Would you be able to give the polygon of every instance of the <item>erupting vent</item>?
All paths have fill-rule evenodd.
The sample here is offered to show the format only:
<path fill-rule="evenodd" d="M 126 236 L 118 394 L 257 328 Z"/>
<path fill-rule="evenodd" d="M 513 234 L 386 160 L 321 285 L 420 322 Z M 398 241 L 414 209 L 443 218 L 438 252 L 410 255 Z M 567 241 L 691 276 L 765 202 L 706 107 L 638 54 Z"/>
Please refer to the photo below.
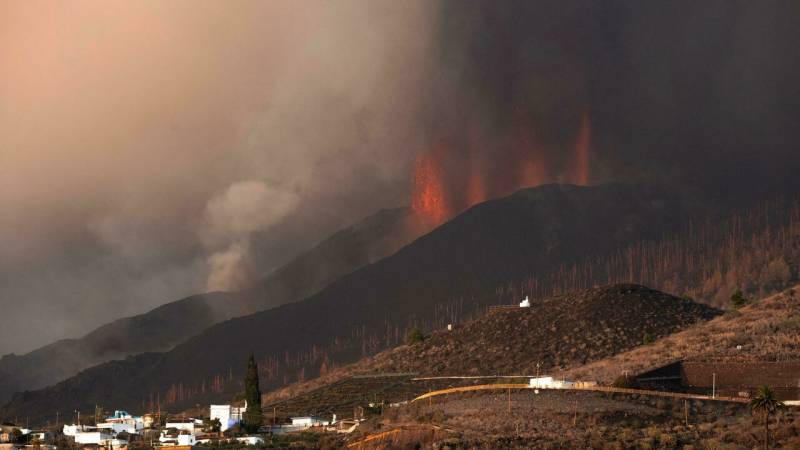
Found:
<path fill-rule="evenodd" d="M 417 157 L 412 178 L 412 192 L 411 207 L 419 218 L 432 225 L 438 225 L 471 206 L 490 199 L 508 195 L 520 189 L 557 181 L 579 185 L 588 185 L 590 181 L 590 149 L 591 125 L 588 113 L 584 113 L 571 151 L 567 151 L 567 156 L 554 157 L 544 150 L 529 129 L 521 127 L 501 145 L 493 147 L 484 143 L 474 131 L 470 133 L 469 142 L 463 146 L 442 144 L 436 146 L 435 150 Z"/>
<path fill-rule="evenodd" d="M 443 222 L 449 217 L 449 213 L 445 199 L 444 181 L 442 175 L 441 158 L 438 157 L 437 152 L 432 153 L 418 157 L 415 165 L 413 185 L 412 209 L 418 214 L 438 224 Z"/>

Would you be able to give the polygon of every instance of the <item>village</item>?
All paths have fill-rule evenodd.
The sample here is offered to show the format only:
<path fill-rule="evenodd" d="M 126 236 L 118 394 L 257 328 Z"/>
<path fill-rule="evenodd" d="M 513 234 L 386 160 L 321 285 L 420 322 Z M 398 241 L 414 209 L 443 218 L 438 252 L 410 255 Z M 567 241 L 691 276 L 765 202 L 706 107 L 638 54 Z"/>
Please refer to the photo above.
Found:
<path fill-rule="evenodd" d="M 185 450 L 200 446 L 217 446 L 231 444 L 242 446 L 255 446 L 264 444 L 266 436 L 273 436 L 310 430 L 323 432 L 340 433 L 352 432 L 358 424 L 356 420 L 337 420 L 336 416 L 325 418 L 311 416 L 293 417 L 284 423 L 261 426 L 253 433 L 246 433 L 240 426 L 243 414 L 247 407 L 246 402 L 244 406 L 209 405 L 207 418 L 187 418 L 154 414 L 135 416 L 123 410 L 116 410 L 113 414 L 98 421 L 77 418 L 76 422 L 49 429 L 31 429 L 11 423 L 0 423 L 0 450 L 16 450 L 29 449 L 54 450 L 58 448 L 80 448 L 84 450 L 142 448 Z"/>

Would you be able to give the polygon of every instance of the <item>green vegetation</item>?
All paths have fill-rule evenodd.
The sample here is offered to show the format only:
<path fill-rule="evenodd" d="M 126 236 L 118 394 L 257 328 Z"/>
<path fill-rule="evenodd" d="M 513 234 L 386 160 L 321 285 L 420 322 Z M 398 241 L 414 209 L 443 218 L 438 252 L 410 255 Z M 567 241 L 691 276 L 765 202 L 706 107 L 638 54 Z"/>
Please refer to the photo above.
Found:
<path fill-rule="evenodd" d="M 412 345 L 423 342 L 424 338 L 424 337 L 420 330 L 416 328 L 414 328 L 409 332 L 407 340 L 408 344 L 408 345 Z"/>
<path fill-rule="evenodd" d="M 772 389 L 767 386 L 762 386 L 750 402 L 750 408 L 754 413 L 759 412 L 764 416 L 765 432 L 764 441 L 765 439 L 765 449 L 769 449 L 769 421 L 770 415 L 774 413 L 785 405 L 781 401 L 777 400 Z"/>
<path fill-rule="evenodd" d="M 749 303 L 749 301 L 746 297 L 745 298 L 741 289 L 737 289 L 731 296 L 730 300 L 732 305 L 737 309 L 742 307 Z"/>
<path fill-rule="evenodd" d="M 261 394 L 259 384 L 258 367 L 252 354 L 251 354 L 248 360 L 248 364 L 245 379 L 245 398 L 247 402 L 247 408 L 243 416 L 243 424 L 246 431 L 251 432 L 256 432 L 263 423 L 263 417 L 261 405 Z"/>
<path fill-rule="evenodd" d="M 643 336 L 643 337 L 642 341 L 644 345 L 650 345 L 654 343 L 655 341 L 654 337 L 649 332 L 645 332 Z"/>
<path fill-rule="evenodd" d="M 221 424 L 219 420 L 220 419 L 213 419 L 213 420 L 206 418 L 207 419 L 203 419 L 203 429 L 207 432 L 219 432 L 221 428 Z"/>

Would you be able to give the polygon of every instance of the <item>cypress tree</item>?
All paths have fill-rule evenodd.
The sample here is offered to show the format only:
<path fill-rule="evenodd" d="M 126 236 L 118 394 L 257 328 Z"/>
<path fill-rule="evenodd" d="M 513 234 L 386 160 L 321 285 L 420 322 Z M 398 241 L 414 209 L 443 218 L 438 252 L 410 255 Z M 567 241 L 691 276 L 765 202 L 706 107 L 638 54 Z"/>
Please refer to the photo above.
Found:
<path fill-rule="evenodd" d="M 261 406 L 261 395 L 259 385 L 258 367 L 252 353 L 249 358 L 245 378 L 245 398 L 247 402 L 247 408 L 244 414 L 243 421 L 244 428 L 250 432 L 256 432 L 263 422 L 263 416 Z"/>

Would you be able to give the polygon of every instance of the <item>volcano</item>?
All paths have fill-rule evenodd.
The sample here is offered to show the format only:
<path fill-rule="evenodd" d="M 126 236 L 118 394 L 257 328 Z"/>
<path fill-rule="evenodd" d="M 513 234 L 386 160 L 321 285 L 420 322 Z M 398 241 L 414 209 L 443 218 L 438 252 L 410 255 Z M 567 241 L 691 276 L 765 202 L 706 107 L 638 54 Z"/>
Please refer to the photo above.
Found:
<path fill-rule="evenodd" d="M 239 381 L 245 359 L 252 352 L 260 362 L 263 389 L 268 390 L 316 375 L 328 368 L 348 363 L 404 341 L 404 334 L 411 327 L 430 327 L 460 311 L 466 313 L 497 302 L 497 287 L 530 274 L 555 268 L 581 257 L 604 254 L 631 241 L 655 237 L 678 228 L 689 213 L 681 199 L 644 186 L 610 185 L 583 187 L 564 185 L 547 185 L 517 192 L 511 196 L 478 204 L 388 257 L 350 273 L 305 300 L 219 323 L 167 352 L 145 354 L 96 366 L 49 388 L 18 395 L 0 411 L 0 415 L 29 415 L 31 420 L 48 421 L 56 408 L 90 410 L 95 403 L 124 405 L 135 412 L 149 409 L 154 399 L 160 399 L 162 409 L 178 409 L 198 403 L 227 399 L 241 389 Z"/>
<path fill-rule="evenodd" d="M 552 161 L 552 149 L 545 149 L 527 120 L 517 120 L 506 136 L 491 138 L 483 135 L 480 127 L 472 126 L 466 140 L 454 138 L 441 140 L 433 144 L 433 150 L 418 156 L 415 162 L 411 179 L 411 209 L 423 222 L 438 225 L 470 207 L 487 200 L 506 196 L 518 190 L 558 181 L 580 186 L 588 186 L 591 181 L 591 120 L 588 112 L 583 112 L 572 148 L 563 152 L 566 156 L 563 161 Z"/>

